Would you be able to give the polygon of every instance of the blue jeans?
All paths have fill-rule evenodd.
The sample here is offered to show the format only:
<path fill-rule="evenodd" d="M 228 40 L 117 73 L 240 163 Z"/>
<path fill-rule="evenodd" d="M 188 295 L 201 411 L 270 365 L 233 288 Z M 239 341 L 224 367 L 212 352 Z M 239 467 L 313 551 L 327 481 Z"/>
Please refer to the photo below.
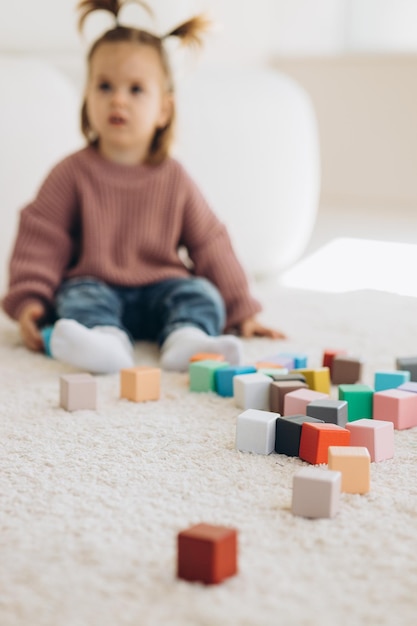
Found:
<path fill-rule="evenodd" d="M 223 331 L 226 319 L 226 315 L 224 302 L 217 288 L 204 278 L 170 279 L 157 283 L 139 287 L 123 287 L 109 285 L 94 278 L 84 277 L 71 279 L 64 282 L 57 292 L 55 305 L 57 317 L 75 320 L 89 328 L 96 326 L 115 326 L 127 332 L 131 339 L 157 341 L 160 346 L 173 331 L 184 326 L 193 326 L 199 328 L 209 335 L 217 336 Z"/>

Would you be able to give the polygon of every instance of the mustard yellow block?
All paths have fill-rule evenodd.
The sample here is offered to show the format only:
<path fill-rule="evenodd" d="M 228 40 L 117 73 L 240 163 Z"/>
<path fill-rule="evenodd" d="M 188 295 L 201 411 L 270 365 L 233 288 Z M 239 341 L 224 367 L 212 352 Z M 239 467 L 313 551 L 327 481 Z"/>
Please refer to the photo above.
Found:
<path fill-rule="evenodd" d="M 120 370 L 120 397 L 136 402 L 152 401 L 159 400 L 160 396 L 160 385 L 161 371 L 159 368 L 155 368 L 144 366 L 139 366 Z"/>
<path fill-rule="evenodd" d="M 330 446 L 328 449 L 328 470 L 341 471 L 342 477 L 342 492 L 348 493 L 363 494 L 369 492 L 370 488 L 370 455 L 367 447 L 343 446 Z"/>
<path fill-rule="evenodd" d="M 292 370 L 291 373 L 296 373 L 301 374 L 305 377 L 308 387 L 312 390 L 328 394 L 329 396 L 331 389 L 331 384 L 330 371 L 329 367 L 324 367 L 316 369 L 303 369 L 303 368 Z"/>

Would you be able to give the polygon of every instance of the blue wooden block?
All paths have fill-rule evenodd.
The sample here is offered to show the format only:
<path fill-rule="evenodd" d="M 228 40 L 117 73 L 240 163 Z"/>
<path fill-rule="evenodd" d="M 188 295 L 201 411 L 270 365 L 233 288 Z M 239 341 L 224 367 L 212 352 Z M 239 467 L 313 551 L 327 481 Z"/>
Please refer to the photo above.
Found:
<path fill-rule="evenodd" d="M 233 377 L 237 375 L 253 373 L 256 373 L 256 368 L 252 366 L 229 366 L 225 368 L 219 369 L 215 372 L 215 390 L 220 396 L 227 397 L 233 397 L 234 393 L 233 388 Z"/>
<path fill-rule="evenodd" d="M 410 381 L 410 371 L 404 371 L 379 371 L 375 372 L 374 377 L 374 385 L 375 391 L 382 391 L 399 387 L 401 385 Z"/>

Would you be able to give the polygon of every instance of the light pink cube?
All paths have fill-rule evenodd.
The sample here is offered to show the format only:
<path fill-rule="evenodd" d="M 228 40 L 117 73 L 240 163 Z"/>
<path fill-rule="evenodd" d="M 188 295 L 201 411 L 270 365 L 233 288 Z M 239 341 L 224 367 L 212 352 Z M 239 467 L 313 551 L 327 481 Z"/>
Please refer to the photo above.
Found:
<path fill-rule="evenodd" d="M 352 422 L 348 422 L 344 427 L 351 432 L 350 445 L 358 447 L 363 446 L 368 449 L 372 462 L 377 462 L 392 458 L 394 455 L 394 424 L 390 421 L 377 420 L 364 418 Z"/>
<path fill-rule="evenodd" d="M 395 429 L 400 430 L 411 428 L 417 425 L 417 394 L 396 389 L 391 389 L 373 393 L 373 419 L 393 422 Z"/>
<path fill-rule="evenodd" d="M 293 415 L 307 415 L 307 405 L 311 402 L 322 399 L 329 398 L 329 395 L 324 393 L 315 391 L 310 389 L 302 388 L 304 389 L 298 389 L 292 392 L 287 393 L 284 398 L 284 416 Z"/>

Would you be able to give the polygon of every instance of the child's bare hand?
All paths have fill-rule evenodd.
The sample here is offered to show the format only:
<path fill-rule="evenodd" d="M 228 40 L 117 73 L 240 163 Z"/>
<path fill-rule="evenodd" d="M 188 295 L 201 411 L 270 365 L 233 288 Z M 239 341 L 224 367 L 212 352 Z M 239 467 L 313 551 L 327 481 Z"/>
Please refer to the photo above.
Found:
<path fill-rule="evenodd" d="M 40 303 L 33 302 L 27 305 L 22 311 L 18 320 L 21 335 L 26 347 L 34 351 L 43 351 L 43 341 L 38 327 L 38 323 L 45 315 L 46 311 L 44 306 Z"/>
<path fill-rule="evenodd" d="M 273 339 L 284 339 L 287 337 L 282 332 L 265 326 L 260 323 L 256 318 L 250 318 L 243 321 L 240 325 L 240 333 L 243 337 L 248 338 L 256 336 L 272 338 Z"/>

